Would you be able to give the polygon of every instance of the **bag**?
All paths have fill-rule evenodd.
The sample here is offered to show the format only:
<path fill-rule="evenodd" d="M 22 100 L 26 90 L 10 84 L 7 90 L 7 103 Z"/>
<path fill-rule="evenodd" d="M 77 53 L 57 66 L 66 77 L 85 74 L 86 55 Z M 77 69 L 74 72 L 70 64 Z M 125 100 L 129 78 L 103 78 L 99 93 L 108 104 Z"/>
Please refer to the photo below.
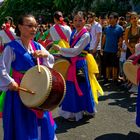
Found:
<path fill-rule="evenodd" d="M 85 81 L 86 77 L 85 79 L 85 73 L 83 68 L 78 69 L 76 71 L 76 75 L 78 82 L 82 82 Z"/>

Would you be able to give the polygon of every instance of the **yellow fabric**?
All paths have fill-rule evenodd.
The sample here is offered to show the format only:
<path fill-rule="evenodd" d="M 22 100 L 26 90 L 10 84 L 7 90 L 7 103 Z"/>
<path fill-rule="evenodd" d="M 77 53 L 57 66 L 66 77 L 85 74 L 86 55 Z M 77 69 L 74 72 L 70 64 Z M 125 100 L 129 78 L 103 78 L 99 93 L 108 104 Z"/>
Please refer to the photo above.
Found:
<path fill-rule="evenodd" d="M 62 39 L 60 41 L 59 39 L 58 45 L 63 48 L 70 48 L 69 43 L 66 41 Z"/>
<path fill-rule="evenodd" d="M 95 103 L 99 104 L 98 103 L 98 93 L 101 93 L 99 94 L 104 95 L 104 93 L 96 78 L 95 75 L 96 74 L 89 73 L 89 78 L 92 91 L 93 96 Z"/>
<path fill-rule="evenodd" d="M 98 73 L 99 73 L 98 65 L 97 64 L 93 56 L 94 55 L 92 55 L 88 53 L 86 56 L 87 63 L 88 67 L 88 72 L 91 73 L 95 73 L 93 74 Z"/>
<path fill-rule="evenodd" d="M 58 45 L 63 48 L 70 48 L 69 43 L 66 41 L 62 39 L 61 40 L 55 41 L 53 43 Z M 49 49 L 49 51 L 51 54 L 55 54 L 59 53 L 59 51 L 53 50 L 53 47 Z"/>
<path fill-rule="evenodd" d="M 98 105 L 98 93 L 101 93 L 99 94 L 104 95 L 104 93 L 102 89 L 95 76 L 95 73 L 99 73 L 98 66 L 94 58 L 91 54 L 87 54 L 86 57 L 88 68 L 88 74 L 90 82 L 91 87 L 94 100 Z"/>

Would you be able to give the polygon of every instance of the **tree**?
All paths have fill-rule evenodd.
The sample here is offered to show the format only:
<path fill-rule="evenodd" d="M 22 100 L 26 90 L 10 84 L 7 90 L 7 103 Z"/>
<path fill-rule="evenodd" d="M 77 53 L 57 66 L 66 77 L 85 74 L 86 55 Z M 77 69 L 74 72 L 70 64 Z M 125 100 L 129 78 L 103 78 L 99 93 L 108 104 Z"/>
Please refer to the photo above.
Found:
<path fill-rule="evenodd" d="M 48 18 L 49 14 L 50 15 L 52 8 L 51 9 L 50 11 L 50 6 L 51 8 L 53 4 L 53 1 L 49 0 L 42 0 L 44 1 L 39 0 L 33 1 L 35 0 L 4 0 L 4 1 L 0 9 L 1 16 L 0 17 L 0 23 L 2 24 L 3 21 L 5 16 L 12 16 L 15 22 L 19 15 L 26 13 L 30 13 L 35 15 L 37 18 L 40 14 L 42 15 L 47 18 Z"/>
<path fill-rule="evenodd" d="M 139 2 L 140 4 L 140 1 L 138 0 L 130 0 L 130 2 L 129 2 L 132 6 L 132 11 L 134 11 L 135 7 Z"/>
<path fill-rule="evenodd" d="M 53 19 L 52 15 L 53 16 L 54 11 L 59 10 L 63 12 L 64 16 L 70 15 L 75 11 L 79 10 L 88 11 L 94 11 L 98 15 L 102 13 L 106 13 L 106 14 L 110 11 L 115 11 L 121 14 L 125 13 L 126 11 L 130 11 L 130 5 L 126 4 L 129 3 L 131 1 L 133 2 L 132 8 L 140 1 L 138 0 L 97 0 L 5 0 L 0 8 L 1 17 L 0 15 L 0 23 L 1 25 L 5 16 L 12 16 L 15 22 L 19 15 L 25 13 L 31 13 L 35 15 L 38 18 L 40 15 L 43 16 L 45 21 L 50 21 L 51 23 Z"/>
<path fill-rule="evenodd" d="M 79 2 L 81 0 L 54 0 L 54 4 L 56 8 L 57 9 L 61 11 L 63 11 L 63 13 L 67 15 L 70 14 L 71 14 L 71 13 L 76 6 Z"/>

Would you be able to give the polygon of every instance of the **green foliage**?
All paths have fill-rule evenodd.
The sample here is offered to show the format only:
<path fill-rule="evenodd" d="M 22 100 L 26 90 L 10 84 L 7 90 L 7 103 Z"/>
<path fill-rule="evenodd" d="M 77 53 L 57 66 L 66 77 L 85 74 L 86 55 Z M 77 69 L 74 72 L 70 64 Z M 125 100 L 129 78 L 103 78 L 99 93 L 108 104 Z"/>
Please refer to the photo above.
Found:
<path fill-rule="evenodd" d="M 66 15 L 71 14 L 73 10 L 76 6 L 78 4 L 79 0 L 54 0 L 54 4 L 57 10 L 64 11 L 62 12 Z"/>
<path fill-rule="evenodd" d="M 97 13 L 97 15 L 104 13 L 108 13 L 110 11 L 115 11 L 121 13 L 121 14 L 124 13 L 128 10 L 128 11 L 130 10 L 130 5 L 128 9 L 128 6 L 129 0 L 103 0 L 105 1 L 101 0 L 4 0 L 4 2 L 0 8 L 0 24 L 2 24 L 5 16 L 12 16 L 14 20 L 15 23 L 18 17 L 18 16 L 24 13 L 30 13 L 34 14 L 38 19 L 39 15 L 43 16 L 44 20 L 45 21 L 52 22 L 53 20 L 52 14 L 53 16 L 54 11 L 59 10 L 63 12 L 65 16 L 67 16 L 73 13 L 74 11 L 79 10 L 89 11 L 93 11 Z M 136 4 L 140 1 L 138 0 L 133 0 L 133 3 Z"/>
<path fill-rule="evenodd" d="M 129 0 L 115 0 L 117 1 L 110 0 L 106 0 L 104 1 L 99 1 L 97 2 L 95 7 L 93 8 L 95 12 L 96 10 L 97 15 L 105 16 L 106 15 L 110 13 L 111 12 L 117 12 L 121 15 L 125 15 L 126 12 L 132 10 L 129 8 L 131 8 L 129 4 Z"/>
<path fill-rule="evenodd" d="M 37 18 L 40 15 L 45 16 L 43 17 L 48 18 L 53 9 L 52 4 L 53 6 L 53 1 L 49 0 L 42 0 L 44 1 L 38 0 L 4 0 L 4 2 L 1 7 L 0 10 L 1 15 L 0 16 L 0 24 L 2 24 L 5 16 L 12 16 L 15 22 L 16 22 L 16 20 L 19 16 L 20 15 L 26 13 L 31 13 L 35 15 Z"/>
<path fill-rule="evenodd" d="M 132 0 L 134 5 L 138 4 L 140 1 L 138 0 Z"/>

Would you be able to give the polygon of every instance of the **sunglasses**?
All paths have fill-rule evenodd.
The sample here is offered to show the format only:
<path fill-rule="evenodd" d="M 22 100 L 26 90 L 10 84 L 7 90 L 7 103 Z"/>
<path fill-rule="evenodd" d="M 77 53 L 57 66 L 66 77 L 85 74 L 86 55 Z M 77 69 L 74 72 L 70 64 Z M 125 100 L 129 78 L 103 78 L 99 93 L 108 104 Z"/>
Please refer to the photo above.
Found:
<path fill-rule="evenodd" d="M 23 26 L 25 26 L 29 28 L 33 28 L 37 29 L 39 27 L 36 25 L 31 25 L 23 24 Z"/>

